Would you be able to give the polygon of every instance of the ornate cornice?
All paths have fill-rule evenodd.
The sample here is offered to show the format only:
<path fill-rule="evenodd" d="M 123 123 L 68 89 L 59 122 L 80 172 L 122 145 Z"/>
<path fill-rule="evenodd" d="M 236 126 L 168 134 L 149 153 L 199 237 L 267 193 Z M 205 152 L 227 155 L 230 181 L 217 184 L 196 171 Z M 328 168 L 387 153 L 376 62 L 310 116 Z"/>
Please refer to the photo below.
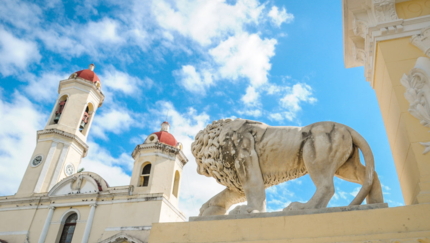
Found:
<path fill-rule="evenodd" d="M 176 156 L 181 162 L 183 166 L 184 165 L 188 162 L 188 160 L 184 154 L 180 149 L 163 143 L 157 142 L 155 143 L 143 144 L 137 145 L 132 154 L 132 158 L 136 159 L 136 155 L 142 150 L 154 149 L 158 152 L 165 154 L 172 157 Z"/>
<path fill-rule="evenodd" d="M 83 156 L 84 158 L 87 154 L 87 152 L 89 148 L 89 146 L 77 136 L 73 134 L 67 132 L 54 128 L 50 129 L 46 129 L 37 131 L 37 140 L 39 140 L 40 135 L 51 134 L 57 134 L 62 136 L 73 140 L 82 147 L 83 151 L 84 151 Z"/>
<path fill-rule="evenodd" d="M 404 74 L 401 80 L 401 84 L 406 88 L 405 97 L 409 102 L 409 113 L 418 119 L 423 126 L 430 128 L 430 79 L 429 81 L 430 73 L 430 59 L 425 57 L 418 58 L 414 68 L 411 70 L 409 75 Z M 430 151 L 430 142 L 420 142 L 425 148 L 422 154 L 425 154 Z"/>
<path fill-rule="evenodd" d="M 381 41 L 417 35 L 412 43 L 423 43 L 430 42 L 424 36 L 429 34 L 421 30 L 430 24 L 430 16 L 425 16 L 407 19 L 398 19 L 395 3 L 401 0 L 343 0 L 344 43 L 344 51 L 345 65 L 347 68 L 360 66 L 364 66 L 365 70 L 364 74 L 367 80 L 373 85 L 374 68 L 376 56 L 376 47 L 378 42 Z M 430 47 L 430 43 L 427 44 L 427 51 Z"/>
<path fill-rule="evenodd" d="M 78 83 L 88 87 L 91 88 L 98 97 L 99 99 L 99 103 L 98 107 L 100 107 L 102 105 L 105 98 L 105 97 L 103 93 L 100 88 L 97 87 L 93 82 L 83 79 L 79 77 L 75 77 L 77 78 L 71 78 L 64 80 L 60 81 L 60 83 L 58 89 L 58 93 L 60 93 L 61 87 L 62 85 L 72 83 Z"/>

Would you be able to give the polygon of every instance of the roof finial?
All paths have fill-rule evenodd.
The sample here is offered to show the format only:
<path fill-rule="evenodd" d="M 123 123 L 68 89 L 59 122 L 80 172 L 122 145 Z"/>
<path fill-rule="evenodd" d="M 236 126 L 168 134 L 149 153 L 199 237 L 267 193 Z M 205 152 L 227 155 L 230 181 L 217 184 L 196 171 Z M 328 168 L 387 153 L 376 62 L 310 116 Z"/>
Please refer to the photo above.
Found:
<path fill-rule="evenodd" d="M 92 71 L 94 71 L 95 65 L 94 64 L 90 64 L 88 69 Z"/>
<path fill-rule="evenodd" d="M 168 122 L 166 121 L 164 121 L 161 125 L 161 130 L 159 131 L 162 131 L 169 132 L 169 128 L 170 126 Z"/>

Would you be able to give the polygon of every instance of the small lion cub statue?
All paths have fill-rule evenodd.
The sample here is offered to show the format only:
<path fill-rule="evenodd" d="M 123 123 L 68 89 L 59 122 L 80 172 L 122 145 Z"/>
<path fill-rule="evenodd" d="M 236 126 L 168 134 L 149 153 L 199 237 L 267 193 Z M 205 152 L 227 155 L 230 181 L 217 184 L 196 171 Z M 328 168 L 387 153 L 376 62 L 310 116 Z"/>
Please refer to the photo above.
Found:
<path fill-rule="evenodd" d="M 198 173 L 215 179 L 227 188 L 213 197 L 200 208 L 200 216 L 215 215 L 224 215 L 231 206 L 236 203 L 247 201 L 247 205 L 241 205 L 232 210 L 229 214 L 245 214 L 261 212 L 265 212 L 266 208 L 265 188 L 302 176 L 308 173 L 316 187 L 316 191 L 310 200 L 306 203 L 294 202 L 283 210 L 295 210 L 325 208 L 335 192 L 333 178 L 335 176 L 354 183 L 360 183 L 362 187 L 350 205 L 360 205 L 366 197 L 367 203 L 382 203 L 383 199 L 380 181 L 374 169 L 374 160 L 372 152 L 368 144 L 362 136 L 351 128 L 345 125 L 333 122 L 319 122 L 303 127 L 281 126 L 275 127 L 259 122 L 241 119 L 227 119 L 215 121 L 197 134 L 195 140 L 192 144 L 192 151 L 198 165 Z M 366 166 L 361 165 L 358 148 L 362 151 Z"/>

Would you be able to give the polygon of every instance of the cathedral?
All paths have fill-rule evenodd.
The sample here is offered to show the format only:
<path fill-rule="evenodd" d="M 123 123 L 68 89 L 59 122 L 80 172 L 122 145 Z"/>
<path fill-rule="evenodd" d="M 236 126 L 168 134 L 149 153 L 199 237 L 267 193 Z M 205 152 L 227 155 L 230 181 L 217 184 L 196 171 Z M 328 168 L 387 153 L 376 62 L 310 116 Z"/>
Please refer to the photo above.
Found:
<path fill-rule="evenodd" d="M 169 131 L 169 122 L 163 122 L 159 131 L 150 134 L 143 144 L 137 145 L 132 154 L 134 165 L 129 185 L 110 187 L 105 179 L 93 172 L 76 171 L 82 159 L 86 156 L 89 147 L 86 143 L 96 111 L 103 103 L 105 97 L 102 91 L 102 85 L 91 64 L 88 69 L 75 72 L 67 79 L 59 82 L 58 98 L 44 129 L 37 132 L 37 144 L 16 195 L 0 197 L 0 217 L 2 233 L 0 237 L 0 243 L 29 242 L 54 242 L 59 243 L 82 242 L 132 242 L 136 243 L 147 242 L 152 223 L 163 222 L 181 222 L 187 219 L 178 209 L 178 202 L 182 169 L 188 160 L 182 151 L 182 146 Z"/>
<path fill-rule="evenodd" d="M 430 0 L 343 0 L 343 39 L 345 67 L 364 67 L 364 75 L 377 97 L 394 160 L 404 200 L 406 206 L 371 208 L 366 205 L 358 205 L 349 207 L 304 209 L 291 212 L 253 213 L 234 215 L 213 215 L 190 218 L 190 222 L 178 209 L 182 168 L 188 161 L 182 150 L 182 146 L 169 131 L 169 122 L 163 122 L 159 131 L 150 134 L 142 144 L 137 145 L 132 154 L 134 161 L 130 184 L 122 186 L 110 187 L 105 179 L 93 172 L 85 172 L 77 170 L 81 161 L 86 155 L 89 148 L 86 142 L 97 110 L 103 103 L 102 83 L 94 71 L 94 64 L 87 69 L 75 72 L 67 79 L 59 82 L 58 97 L 44 129 L 37 132 L 37 144 L 29 160 L 25 174 L 16 195 L 0 197 L 0 243 L 88 243 L 110 243 L 237 242 L 260 243 L 264 242 L 319 243 L 430 243 L 430 6 Z"/>

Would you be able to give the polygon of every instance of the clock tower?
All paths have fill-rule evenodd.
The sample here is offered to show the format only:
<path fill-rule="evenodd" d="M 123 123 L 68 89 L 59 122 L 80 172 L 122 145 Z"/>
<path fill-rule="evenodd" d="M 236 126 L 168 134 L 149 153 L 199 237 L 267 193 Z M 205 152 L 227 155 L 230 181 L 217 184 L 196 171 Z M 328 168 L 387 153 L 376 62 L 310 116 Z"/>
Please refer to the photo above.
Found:
<path fill-rule="evenodd" d="M 58 91 L 59 94 L 47 123 L 44 129 L 37 132 L 37 144 L 29 163 L 17 193 L 17 196 L 28 196 L 34 193 L 40 193 L 47 192 L 58 182 L 62 179 L 75 173 L 83 157 L 85 157 L 88 149 L 86 142 L 96 110 L 102 105 L 104 99 L 99 78 L 94 72 L 94 66 L 92 63 L 89 68 L 73 73 L 68 79 L 60 81 Z"/>

